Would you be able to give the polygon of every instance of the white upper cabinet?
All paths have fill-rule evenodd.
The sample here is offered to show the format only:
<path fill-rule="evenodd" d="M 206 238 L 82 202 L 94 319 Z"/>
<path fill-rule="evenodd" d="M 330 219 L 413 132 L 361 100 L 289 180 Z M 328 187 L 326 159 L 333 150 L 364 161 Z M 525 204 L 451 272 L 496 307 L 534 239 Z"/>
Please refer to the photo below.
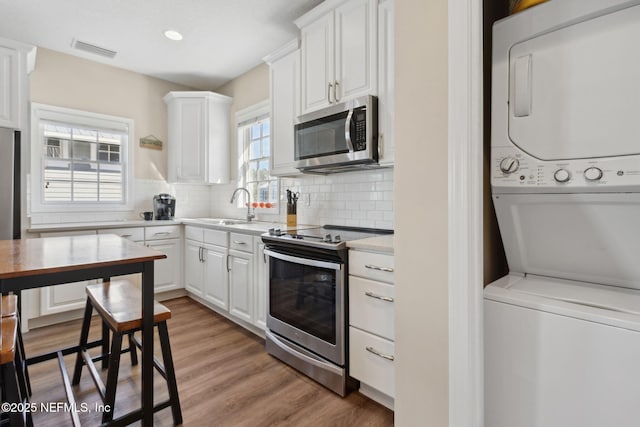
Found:
<path fill-rule="evenodd" d="M 379 163 L 383 166 L 391 166 L 394 162 L 395 146 L 393 137 L 394 133 L 394 52 L 393 46 L 394 42 L 394 28 L 393 24 L 394 20 L 394 0 L 385 0 L 379 4 L 378 21 L 378 49 L 379 53 L 378 64 L 378 132 L 379 154 Z"/>
<path fill-rule="evenodd" d="M 301 114 L 317 110 L 362 95 L 377 94 L 377 26 L 378 0 L 349 0 L 345 1 L 331 0 L 325 2 L 300 18 L 295 23 L 301 30 Z"/>
<path fill-rule="evenodd" d="M 297 117 L 300 113 L 300 56 L 299 43 L 297 39 L 280 48 L 281 49 L 262 59 L 270 65 L 271 130 L 271 163 L 270 176 L 283 176 L 300 174 L 299 170 L 294 167 L 294 124 Z"/>
<path fill-rule="evenodd" d="M 179 182 L 212 184 L 229 182 L 230 162 L 229 154 L 230 140 L 229 136 L 230 108 L 232 98 L 210 92 L 171 92 L 163 98 L 168 106 L 168 182 Z"/>
<path fill-rule="evenodd" d="M 0 38 L 0 127 L 16 129 L 23 129 L 26 125 L 27 107 L 29 95 L 28 84 L 28 74 L 32 71 L 35 60 L 36 48 L 6 39 Z"/>

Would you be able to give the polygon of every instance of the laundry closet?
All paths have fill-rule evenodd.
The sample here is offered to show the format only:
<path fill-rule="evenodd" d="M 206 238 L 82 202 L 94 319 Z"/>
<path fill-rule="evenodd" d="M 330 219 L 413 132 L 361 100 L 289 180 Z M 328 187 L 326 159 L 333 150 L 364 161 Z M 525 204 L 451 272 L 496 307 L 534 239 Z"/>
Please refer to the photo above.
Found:
<path fill-rule="evenodd" d="M 491 145 L 487 163 L 492 197 L 509 273 L 484 289 L 485 405 L 486 427 L 633 426 L 640 425 L 640 179 L 640 49 L 640 1 L 602 0 L 552 0 L 496 22 L 493 27 L 491 105 Z"/>

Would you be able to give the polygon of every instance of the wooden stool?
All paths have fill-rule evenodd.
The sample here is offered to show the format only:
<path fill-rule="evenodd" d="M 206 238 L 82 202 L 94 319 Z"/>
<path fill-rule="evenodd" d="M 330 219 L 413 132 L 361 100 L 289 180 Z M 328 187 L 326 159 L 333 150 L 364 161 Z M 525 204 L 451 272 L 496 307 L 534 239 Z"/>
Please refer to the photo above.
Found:
<path fill-rule="evenodd" d="M 102 422 L 112 421 L 118 374 L 121 352 L 131 351 L 132 365 L 138 364 L 135 347 L 142 349 L 141 342 L 132 334 L 142 328 L 141 302 L 141 290 L 127 281 L 121 280 L 86 286 L 86 291 L 88 296 L 82 328 L 78 354 L 76 361 L 72 384 L 79 384 L 83 364 L 87 366 L 104 404 L 109 409 L 103 413 Z M 154 412 L 171 406 L 175 426 L 183 423 L 166 321 L 171 317 L 171 311 L 162 304 L 154 302 L 154 323 L 158 328 L 163 364 L 154 358 L 154 366 L 168 383 L 169 399 L 154 406 Z M 87 351 L 88 335 L 93 307 L 113 334 L 110 353 L 91 358 Z M 109 356 L 106 388 L 93 362 Z M 129 349 L 121 350 L 123 334 L 129 335 Z"/>
<path fill-rule="evenodd" d="M 18 300 L 17 295 L 11 294 L 9 295 L 1 295 L 1 309 L 2 317 L 16 317 L 17 321 L 17 341 L 23 360 L 22 366 L 25 380 L 22 385 L 26 385 L 26 392 L 30 397 L 32 394 L 31 387 L 27 364 L 26 363 L 26 356 L 21 330 L 20 319 L 18 309 Z"/>
<path fill-rule="evenodd" d="M 3 316 L 0 321 L 1 322 L 0 333 L 0 367 L 2 390 L 2 401 L 13 404 L 24 405 L 28 403 L 27 391 L 23 369 L 24 364 L 23 357 L 17 341 L 18 321 L 16 316 Z M 11 426 L 33 426 L 31 414 L 29 411 L 18 412 L 14 410 L 8 413 L 8 418 L 5 419 L 6 414 L 2 414 L 2 423 L 7 423 Z"/>

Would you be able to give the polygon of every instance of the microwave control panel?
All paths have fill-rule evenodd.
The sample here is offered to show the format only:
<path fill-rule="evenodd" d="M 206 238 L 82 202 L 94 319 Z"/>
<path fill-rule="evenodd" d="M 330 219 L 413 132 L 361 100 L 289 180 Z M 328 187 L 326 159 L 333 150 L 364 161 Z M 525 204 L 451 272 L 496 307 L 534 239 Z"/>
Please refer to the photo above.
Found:
<path fill-rule="evenodd" d="M 366 107 L 361 107 L 354 109 L 352 121 L 353 125 L 352 142 L 354 149 L 354 151 L 361 151 L 366 150 L 367 131 L 366 124 Z"/>

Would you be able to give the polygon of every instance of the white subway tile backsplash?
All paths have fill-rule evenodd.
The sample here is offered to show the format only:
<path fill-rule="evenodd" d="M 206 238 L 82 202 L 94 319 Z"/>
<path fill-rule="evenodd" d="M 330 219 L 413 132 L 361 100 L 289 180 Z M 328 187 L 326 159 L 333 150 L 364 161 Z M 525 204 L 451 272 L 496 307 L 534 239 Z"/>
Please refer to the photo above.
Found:
<path fill-rule="evenodd" d="M 393 229 L 393 169 L 361 171 L 326 175 L 304 175 L 297 177 L 285 177 L 280 179 L 280 205 L 278 210 L 266 210 L 256 209 L 257 218 L 286 222 L 286 189 L 302 193 L 298 205 L 298 224 L 329 224 Z M 228 203 L 236 184 L 208 186 L 209 215 L 216 217 L 243 217 L 247 212 Z M 304 195 L 309 195 L 310 205 L 306 204 L 307 197 Z"/>
<path fill-rule="evenodd" d="M 298 224 L 329 224 L 392 229 L 394 221 L 393 202 L 393 169 L 371 171 L 361 171 L 327 175 L 303 175 L 295 178 L 280 178 L 280 201 L 276 209 L 255 209 L 256 219 L 272 221 L 286 222 L 286 189 L 300 192 L 301 196 L 298 205 Z M 136 179 L 134 186 L 134 196 L 133 211 L 116 213 L 101 213 L 91 214 L 90 221 L 112 221 L 120 219 L 137 219 L 139 212 L 153 209 L 152 199 L 155 194 L 168 193 L 176 196 L 176 217 L 214 217 L 243 218 L 246 214 L 246 209 L 237 207 L 229 202 L 231 195 L 236 187 L 236 183 L 218 185 L 170 184 L 165 181 Z M 31 214 L 31 224 L 78 222 L 89 220 L 86 214 L 73 214 Z"/>

